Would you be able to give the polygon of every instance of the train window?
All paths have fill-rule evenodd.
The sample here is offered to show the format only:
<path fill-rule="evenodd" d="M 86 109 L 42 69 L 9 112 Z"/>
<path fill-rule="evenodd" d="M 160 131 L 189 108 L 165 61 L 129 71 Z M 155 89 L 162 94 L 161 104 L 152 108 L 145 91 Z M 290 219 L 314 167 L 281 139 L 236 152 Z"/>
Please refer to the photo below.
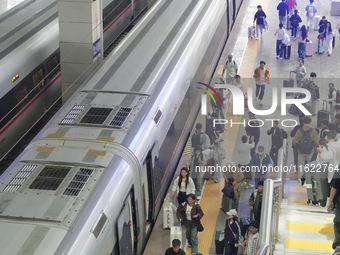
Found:
<path fill-rule="evenodd" d="M 42 67 L 36 71 L 32 76 L 32 83 L 34 88 L 36 88 L 36 87 L 40 89 L 43 87 L 44 83 L 44 75 L 45 77 L 44 72 Z"/>
<path fill-rule="evenodd" d="M 59 58 L 59 56 L 57 52 L 55 55 L 50 58 L 47 62 L 47 68 L 48 76 L 54 75 L 56 72 L 60 71 Z"/>
<path fill-rule="evenodd" d="M 114 0 L 107 6 L 103 9 L 103 26 L 104 28 L 111 24 L 111 22 L 123 12 L 131 3 L 131 1 L 129 0 Z"/>

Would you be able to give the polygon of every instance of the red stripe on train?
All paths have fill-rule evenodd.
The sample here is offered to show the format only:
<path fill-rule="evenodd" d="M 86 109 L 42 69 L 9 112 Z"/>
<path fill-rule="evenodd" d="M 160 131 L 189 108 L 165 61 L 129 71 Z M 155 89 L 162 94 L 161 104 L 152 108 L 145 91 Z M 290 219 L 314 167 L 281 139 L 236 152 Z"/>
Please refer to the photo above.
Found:
<path fill-rule="evenodd" d="M 117 22 L 117 21 L 122 15 L 126 13 L 129 8 L 131 8 L 131 3 L 115 18 L 105 29 L 104 27 L 103 33 L 105 33 L 113 24 Z"/>
<path fill-rule="evenodd" d="M 58 74 L 58 75 L 54 77 L 52 81 L 46 86 L 22 109 L 20 111 L 12 120 L 5 125 L 3 129 L 0 130 L 0 135 L 1 135 L 17 120 L 18 120 L 21 115 L 31 106 L 45 93 L 47 89 L 51 87 L 61 76 L 61 73 Z"/>

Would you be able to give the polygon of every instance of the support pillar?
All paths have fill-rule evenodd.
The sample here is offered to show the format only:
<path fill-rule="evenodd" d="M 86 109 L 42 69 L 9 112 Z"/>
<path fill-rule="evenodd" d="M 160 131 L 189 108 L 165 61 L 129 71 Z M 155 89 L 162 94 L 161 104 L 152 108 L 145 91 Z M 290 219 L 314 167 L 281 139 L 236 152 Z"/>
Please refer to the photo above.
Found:
<path fill-rule="evenodd" d="M 67 100 L 74 92 L 88 77 L 93 71 L 103 60 L 102 43 L 102 38 L 101 5 L 101 0 L 58 0 L 59 22 L 60 46 L 60 62 L 61 62 L 63 101 Z"/>

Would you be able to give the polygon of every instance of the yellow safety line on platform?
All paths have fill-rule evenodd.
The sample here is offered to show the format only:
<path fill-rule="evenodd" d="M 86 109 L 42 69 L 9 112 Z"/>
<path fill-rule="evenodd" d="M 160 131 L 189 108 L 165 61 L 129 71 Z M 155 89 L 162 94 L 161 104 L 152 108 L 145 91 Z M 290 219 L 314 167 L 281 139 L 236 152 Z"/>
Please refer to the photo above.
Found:
<path fill-rule="evenodd" d="M 305 193 L 307 192 L 305 187 L 289 187 L 289 192 L 292 193 Z"/>
<path fill-rule="evenodd" d="M 183 155 L 190 155 L 191 151 L 191 139 L 189 139 L 186 145 L 184 150 Z"/>
<path fill-rule="evenodd" d="M 286 225 L 286 229 L 288 230 L 305 231 L 311 232 L 326 233 L 333 233 L 333 224 L 322 224 L 306 222 L 287 221 Z"/>
<path fill-rule="evenodd" d="M 300 198 L 302 197 L 296 198 L 297 197 L 293 198 L 295 197 L 289 197 L 288 201 L 290 202 L 288 203 L 296 203 L 307 204 L 307 198 L 302 198 L 304 197 Z"/>
<path fill-rule="evenodd" d="M 324 241 L 310 240 L 298 239 L 290 238 L 286 238 L 284 243 L 285 249 L 290 249 L 288 248 L 295 249 L 309 250 L 322 251 L 333 251 L 332 246 L 332 242 L 330 241 Z"/>

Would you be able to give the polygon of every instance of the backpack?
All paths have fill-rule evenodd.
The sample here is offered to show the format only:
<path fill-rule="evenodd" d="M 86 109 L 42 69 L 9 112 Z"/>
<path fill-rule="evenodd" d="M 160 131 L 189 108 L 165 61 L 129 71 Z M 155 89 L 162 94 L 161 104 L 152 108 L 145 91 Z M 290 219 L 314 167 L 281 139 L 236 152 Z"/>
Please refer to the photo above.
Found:
<path fill-rule="evenodd" d="M 337 104 L 340 103 L 340 92 L 338 89 L 336 92 L 336 102 Z"/>
<path fill-rule="evenodd" d="M 313 142 L 310 133 L 312 130 L 312 128 L 306 131 L 303 130 L 303 128 L 300 128 L 300 132 L 302 133 L 302 137 L 299 143 L 298 148 L 300 153 L 303 154 L 310 154 L 313 150 Z"/>
<path fill-rule="evenodd" d="M 223 194 L 229 198 L 232 198 L 233 200 L 234 196 L 234 188 L 232 184 L 228 182 L 228 184 L 227 182 L 222 190 Z"/>
<path fill-rule="evenodd" d="M 194 133 L 191 138 L 191 144 L 192 148 L 196 148 L 201 146 L 201 143 L 200 138 L 201 134 L 198 134 Z"/>

